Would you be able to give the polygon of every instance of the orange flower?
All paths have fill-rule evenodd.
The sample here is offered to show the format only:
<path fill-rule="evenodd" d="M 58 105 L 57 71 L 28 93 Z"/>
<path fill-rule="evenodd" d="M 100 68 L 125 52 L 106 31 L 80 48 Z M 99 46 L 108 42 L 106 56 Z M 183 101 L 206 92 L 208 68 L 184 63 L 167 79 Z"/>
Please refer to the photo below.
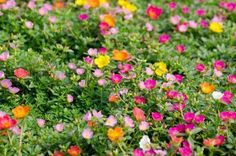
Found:
<path fill-rule="evenodd" d="M 207 82 L 204 82 L 200 84 L 201 89 L 203 93 L 207 94 L 211 93 L 215 90 L 215 86 Z"/>
<path fill-rule="evenodd" d="M 114 103 L 118 101 L 119 99 L 119 95 L 117 94 L 112 94 L 111 96 L 110 94 L 108 101 L 112 103 Z"/>
<path fill-rule="evenodd" d="M 180 145 L 182 142 L 183 141 L 183 137 L 181 137 L 171 136 L 171 143 L 175 144 L 176 145 Z"/>
<path fill-rule="evenodd" d="M 123 131 L 121 127 L 115 127 L 114 129 L 110 128 L 109 129 L 107 134 L 109 139 L 112 141 L 120 141 L 118 140 L 122 139 L 123 135 L 124 135 Z"/>
<path fill-rule="evenodd" d="M 90 127 L 95 127 L 96 126 L 96 122 L 94 122 L 90 120 L 87 122 L 87 126 Z"/>
<path fill-rule="evenodd" d="M 59 0 L 60 1 L 56 1 L 53 5 L 53 9 L 61 9 L 65 7 L 65 3 L 64 2 Z"/>
<path fill-rule="evenodd" d="M 2 4 L 6 2 L 6 0 L 0 0 L 0 4 Z"/>
<path fill-rule="evenodd" d="M 115 25 L 115 21 L 114 17 L 110 14 L 108 14 L 104 15 L 104 17 L 103 22 L 107 23 L 110 27 L 114 27 Z"/>
<path fill-rule="evenodd" d="M 100 0 L 88 0 L 87 2 L 88 4 L 91 8 L 95 8 L 99 6 L 100 4 Z"/>
<path fill-rule="evenodd" d="M 80 155 L 81 151 L 79 147 L 75 145 L 74 146 L 70 146 L 70 147 L 67 152 L 69 152 L 67 153 L 71 156 L 76 156 Z"/>
<path fill-rule="evenodd" d="M 211 138 L 209 139 L 205 139 L 203 143 L 205 146 L 210 147 L 217 145 L 216 144 L 216 139 L 215 138 Z"/>
<path fill-rule="evenodd" d="M 15 118 L 17 119 L 21 119 L 27 116 L 30 110 L 30 107 L 28 106 L 18 106 L 12 110 L 13 113 Z"/>
<path fill-rule="evenodd" d="M 115 49 L 114 51 L 113 49 L 113 54 L 112 59 L 115 60 L 120 61 L 124 61 L 130 58 L 130 57 L 129 53 L 125 50 L 121 50 L 121 51 Z"/>

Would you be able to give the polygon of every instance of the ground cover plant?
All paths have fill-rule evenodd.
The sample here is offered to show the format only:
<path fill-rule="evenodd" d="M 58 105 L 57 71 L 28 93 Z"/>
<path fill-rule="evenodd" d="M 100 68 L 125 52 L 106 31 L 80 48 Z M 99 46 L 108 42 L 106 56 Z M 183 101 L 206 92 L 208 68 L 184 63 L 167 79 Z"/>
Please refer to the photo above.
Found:
<path fill-rule="evenodd" d="M 236 102 L 235 98 L 236 88 L 236 3 L 231 0 L 128 0 L 71 0 L 67 1 L 57 0 L 53 1 L 39 0 L 22 1 L 18 0 L 0 0 L 0 155 L 7 156 L 17 155 L 22 156 L 76 156 L 80 155 L 89 156 L 126 156 L 130 155 L 139 156 L 171 156 L 236 155 Z"/>

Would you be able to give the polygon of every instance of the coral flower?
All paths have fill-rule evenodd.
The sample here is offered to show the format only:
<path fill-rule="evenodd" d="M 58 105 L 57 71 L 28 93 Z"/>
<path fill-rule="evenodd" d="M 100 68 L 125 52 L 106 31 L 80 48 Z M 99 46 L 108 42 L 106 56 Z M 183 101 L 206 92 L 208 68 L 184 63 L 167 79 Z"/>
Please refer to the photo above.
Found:
<path fill-rule="evenodd" d="M 80 155 L 81 151 L 79 147 L 75 145 L 74 146 L 70 146 L 70 147 L 67 152 L 69 152 L 67 153 L 71 156 L 76 156 Z"/>
<path fill-rule="evenodd" d="M 121 51 L 115 49 L 114 51 L 113 49 L 113 54 L 112 59 L 118 61 L 124 61 L 130 58 L 130 57 L 129 53 L 125 50 L 121 50 Z"/>
<path fill-rule="evenodd" d="M 18 106 L 16 107 L 12 110 L 12 111 L 14 115 L 15 118 L 17 119 L 21 119 L 27 116 L 30 110 L 30 107 L 28 106 Z"/>
<path fill-rule="evenodd" d="M 146 11 L 147 15 L 153 20 L 157 20 L 161 15 L 163 13 L 163 9 L 162 8 L 158 8 L 158 7 L 153 5 L 149 5 Z"/>
<path fill-rule="evenodd" d="M 107 55 L 100 55 L 99 57 L 95 59 L 95 64 L 100 68 L 102 68 L 106 66 L 110 63 L 110 57 Z"/>
<path fill-rule="evenodd" d="M 221 23 L 217 22 L 214 22 L 210 23 L 209 29 L 214 32 L 218 33 L 222 33 L 223 31 L 223 27 Z"/>
<path fill-rule="evenodd" d="M 136 120 L 140 121 L 144 121 L 146 118 L 143 110 L 137 107 L 136 106 L 133 110 L 133 115 L 135 116 Z"/>
<path fill-rule="evenodd" d="M 200 84 L 201 89 L 203 93 L 207 94 L 211 93 L 215 90 L 215 86 L 207 82 L 204 82 Z"/>
<path fill-rule="evenodd" d="M 109 139 L 114 142 L 121 140 L 124 134 L 124 133 L 121 127 L 116 127 L 113 129 L 111 128 L 109 129 L 107 134 Z"/>
<path fill-rule="evenodd" d="M 114 27 L 115 26 L 115 22 L 116 22 L 114 17 L 110 14 L 106 14 L 105 16 L 104 14 L 103 22 L 107 23 L 110 27 Z"/>
<path fill-rule="evenodd" d="M 7 115 L 2 116 L 4 117 L 0 117 L 0 130 L 7 129 L 8 129 L 15 126 L 17 122 L 15 121 L 17 120 L 12 119 Z"/>
<path fill-rule="evenodd" d="M 65 3 L 62 1 L 56 1 L 53 5 L 53 9 L 61 9 L 65 7 Z"/>
<path fill-rule="evenodd" d="M 120 99 L 118 94 L 111 94 L 109 97 L 108 101 L 112 103 L 115 103 L 119 101 L 119 99 Z"/>
<path fill-rule="evenodd" d="M 14 70 L 14 75 L 18 78 L 24 78 L 28 76 L 29 74 L 27 70 L 26 72 L 26 70 L 22 68 L 19 68 Z"/>

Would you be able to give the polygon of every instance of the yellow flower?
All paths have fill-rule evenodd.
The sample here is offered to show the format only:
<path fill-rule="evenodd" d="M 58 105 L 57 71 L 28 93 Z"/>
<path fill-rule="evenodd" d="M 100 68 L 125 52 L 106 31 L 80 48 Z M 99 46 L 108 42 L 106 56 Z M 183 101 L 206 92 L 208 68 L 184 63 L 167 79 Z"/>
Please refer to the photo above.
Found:
<path fill-rule="evenodd" d="M 27 116 L 30 110 L 30 107 L 28 106 L 18 106 L 16 107 L 12 110 L 13 114 L 16 119 L 21 119 Z"/>
<path fill-rule="evenodd" d="M 100 55 L 99 57 L 95 59 L 95 64 L 100 68 L 102 68 L 106 66 L 110 63 L 110 57 L 106 55 Z"/>
<path fill-rule="evenodd" d="M 107 134 L 109 139 L 114 142 L 121 140 L 124 134 L 122 128 L 120 127 L 116 127 L 113 129 L 111 128 L 109 129 Z"/>
<path fill-rule="evenodd" d="M 116 22 L 114 17 L 110 14 L 108 14 L 104 15 L 103 23 L 104 22 L 106 22 L 110 27 L 114 27 L 115 26 L 115 22 Z"/>
<path fill-rule="evenodd" d="M 200 84 L 201 89 L 203 93 L 207 94 L 211 93 L 215 90 L 215 86 L 207 82 L 204 82 Z"/>
<path fill-rule="evenodd" d="M 118 3 L 122 8 L 127 10 L 131 12 L 133 12 L 137 10 L 137 7 L 133 4 L 131 3 L 127 0 L 119 0 Z"/>
<path fill-rule="evenodd" d="M 223 27 L 221 23 L 217 22 L 214 22 L 210 23 L 209 29 L 214 32 L 218 33 L 222 33 L 223 31 Z"/>
<path fill-rule="evenodd" d="M 87 0 L 76 0 L 75 3 L 77 5 L 81 6 L 87 4 Z"/>
<path fill-rule="evenodd" d="M 163 62 L 158 62 L 154 64 L 155 69 L 155 73 L 159 76 L 161 76 L 167 73 L 168 72 L 166 64 Z"/>

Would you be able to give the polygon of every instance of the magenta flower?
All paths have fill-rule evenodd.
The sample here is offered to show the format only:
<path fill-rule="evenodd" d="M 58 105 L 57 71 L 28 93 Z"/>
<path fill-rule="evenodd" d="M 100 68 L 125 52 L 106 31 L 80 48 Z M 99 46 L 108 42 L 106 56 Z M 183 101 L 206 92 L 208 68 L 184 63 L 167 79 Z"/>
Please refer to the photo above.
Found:
<path fill-rule="evenodd" d="M 174 77 L 175 77 L 175 81 L 181 83 L 183 80 L 184 76 L 179 74 L 175 74 Z"/>
<path fill-rule="evenodd" d="M 150 79 L 149 79 L 145 81 L 144 84 L 144 85 L 147 90 L 151 90 L 155 88 L 156 86 L 156 80 Z"/>
<path fill-rule="evenodd" d="M 204 122 L 205 118 L 205 116 L 203 115 L 199 115 L 195 116 L 195 120 L 194 118 L 195 123 L 199 124 Z"/>
<path fill-rule="evenodd" d="M 133 152 L 133 156 L 145 156 L 142 150 L 142 149 L 137 148 L 137 150 L 136 148 Z"/>
<path fill-rule="evenodd" d="M 159 42 L 163 44 L 167 43 L 170 39 L 170 35 L 163 33 L 165 34 L 161 34 L 159 37 Z"/>
<path fill-rule="evenodd" d="M 176 2 L 175 2 L 171 1 L 173 2 L 168 3 L 168 7 L 171 11 L 175 10 L 177 6 Z"/>
<path fill-rule="evenodd" d="M 123 77 L 119 74 L 112 74 L 111 78 L 109 79 L 111 80 L 113 84 L 118 84 L 122 81 Z"/>
<path fill-rule="evenodd" d="M 81 14 L 80 14 L 78 18 L 79 18 L 80 21 L 84 21 L 88 19 L 88 14 L 84 13 L 83 13 Z"/>
<path fill-rule="evenodd" d="M 185 52 L 186 49 L 184 45 L 182 44 L 176 46 L 176 51 L 181 54 Z"/>
<path fill-rule="evenodd" d="M 208 22 L 206 20 L 202 19 L 201 18 L 200 24 L 202 28 L 208 28 Z"/>
<path fill-rule="evenodd" d="M 195 118 L 195 114 L 191 112 L 188 112 L 184 114 L 184 119 L 187 123 L 191 123 L 194 119 Z"/>
<path fill-rule="evenodd" d="M 185 6 L 182 7 L 182 11 L 184 14 L 188 14 L 190 10 L 189 7 Z"/>
<path fill-rule="evenodd" d="M 43 119 L 37 119 L 37 123 L 40 128 L 43 128 L 45 125 L 45 120 Z"/>
<path fill-rule="evenodd" d="M 87 139 L 91 139 L 93 136 L 93 131 L 91 129 L 87 128 L 83 130 L 82 134 L 83 138 Z"/>
<path fill-rule="evenodd" d="M 225 104 L 229 104 L 232 103 L 233 97 L 234 97 L 233 93 L 229 92 L 230 91 L 225 91 L 223 94 L 223 95 L 220 100 L 221 102 Z"/>
<path fill-rule="evenodd" d="M 107 52 L 107 48 L 103 47 L 101 47 L 100 49 L 99 47 L 98 53 L 102 55 L 105 55 Z"/>
<path fill-rule="evenodd" d="M 214 63 L 214 68 L 218 70 L 219 71 L 223 71 L 221 70 L 225 69 L 225 65 L 224 61 L 220 60 L 216 60 Z"/>
<path fill-rule="evenodd" d="M 117 123 L 117 119 L 112 115 L 110 115 L 107 119 L 105 123 L 106 126 L 114 127 Z"/>
<path fill-rule="evenodd" d="M 205 70 L 205 65 L 203 64 L 197 64 L 195 67 L 195 69 L 199 72 L 204 72 Z"/>
<path fill-rule="evenodd" d="M 206 12 L 205 11 L 204 9 L 197 9 L 196 12 L 197 15 L 200 16 L 204 16 Z"/>
<path fill-rule="evenodd" d="M 93 64 L 93 59 L 91 57 L 87 56 L 88 57 L 83 58 L 84 62 L 88 64 Z"/>
<path fill-rule="evenodd" d="M 12 86 L 12 82 L 8 79 L 5 79 L 0 82 L 0 83 L 2 87 L 7 88 L 11 87 Z"/>
<path fill-rule="evenodd" d="M 139 96 L 135 96 L 134 99 L 135 104 L 145 104 L 146 102 L 146 101 L 145 97 Z"/>
<path fill-rule="evenodd" d="M 152 119 L 156 121 L 162 121 L 163 119 L 163 115 L 158 112 L 152 112 L 151 115 L 152 115 Z"/>
<path fill-rule="evenodd" d="M 170 90 L 166 92 L 166 94 L 167 98 L 174 99 L 176 99 L 178 96 L 178 92 L 174 90 Z"/>

